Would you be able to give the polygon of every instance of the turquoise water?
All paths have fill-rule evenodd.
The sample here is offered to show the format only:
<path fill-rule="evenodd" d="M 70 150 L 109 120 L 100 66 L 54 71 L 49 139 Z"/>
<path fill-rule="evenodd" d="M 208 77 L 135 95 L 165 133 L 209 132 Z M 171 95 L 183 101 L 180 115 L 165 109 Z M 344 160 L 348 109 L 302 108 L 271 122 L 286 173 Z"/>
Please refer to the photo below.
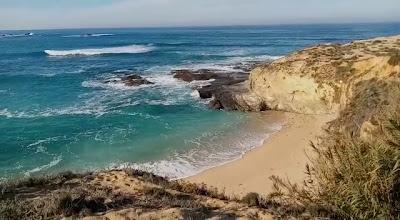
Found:
<path fill-rule="evenodd" d="M 49 30 L 27 31 L 0 31 L 0 177 L 34 175 L 69 170 L 79 171 L 124 166 L 143 168 L 172 177 L 186 176 L 239 157 L 243 153 L 265 138 L 265 133 L 272 132 L 279 128 L 278 124 L 260 124 L 261 115 L 209 110 L 191 89 L 192 85 L 177 81 L 168 73 L 174 68 L 212 68 L 229 71 L 234 63 L 256 60 L 272 60 L 298 49 L 319 43 L 336 42 L 348 42 L 352 40 L 400 33 L 400 24 L 356 24 L 352 25 L 320 25 L 249 27 L 128 29 Z M 118 83 L 104 83 L 104 79 L 116 78 L 127 69 L 147 78 L 156 84 L 134 88 L 130 88 Z"/>

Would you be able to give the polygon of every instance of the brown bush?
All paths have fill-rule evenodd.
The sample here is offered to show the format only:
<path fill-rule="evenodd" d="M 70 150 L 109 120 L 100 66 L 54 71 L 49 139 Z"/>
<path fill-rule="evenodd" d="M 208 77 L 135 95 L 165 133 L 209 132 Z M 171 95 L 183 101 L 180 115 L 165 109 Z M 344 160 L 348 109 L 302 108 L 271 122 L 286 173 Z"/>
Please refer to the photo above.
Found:
<path fill-rule="evenodd" d="M 388 62 L 389 64 L 393 66 L 397 66 L 400 65 L 400 52 L 398 52 L 392 55 L 391 56 Z"/>
<path fill-rule="evenodd" d="M 381 124 L 381 131 L 379 136 L 375 136 L 375 140 L 365 140 L 347 133 L 331 133 L 323 139 L 321 143 L 313 146 L 316 156 L 312 160 L 311 165 L 306 167 L 308 177 L 303 186 L 292 184 L 277 177 L 273 177 L 276 189 L 275 198 L 284 204 L 301 205 L 309 212 L 317 216 L 328 216 L 336 218 L 371 219 L 400 219 L 400 113 L 395 115 Z"/>

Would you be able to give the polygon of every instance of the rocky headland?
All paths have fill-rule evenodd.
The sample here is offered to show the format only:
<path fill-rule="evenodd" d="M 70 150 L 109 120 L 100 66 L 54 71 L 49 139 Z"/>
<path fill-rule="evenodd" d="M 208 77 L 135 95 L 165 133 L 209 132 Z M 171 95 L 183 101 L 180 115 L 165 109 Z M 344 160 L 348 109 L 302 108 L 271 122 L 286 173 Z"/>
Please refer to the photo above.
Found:
<path fill-rule="evenodd" d="M 173 72 L 175 77 L 187 81 L 216 79 L 208 85 L 197 88 L 201 98 L 212 98 L 208 106 L 217 109 L 248 111 L 256 111 L 273 110 L 305 114 L 352 114 L 345 110 L 350 106 L 354 117 L 351 121 L 355 120 L 362 129 L 371 129 L 371 124 L 364 122 L 375 112 L 379 111 L 378 108 L 383 108 L 385 103 L 393 103 L 396 98 L 391 96 L 390 90 L 398 89 L 400 69 L 400 36 L 393 36 L 352 42 L 347 44 L 331 44 L 319 45 L 304 49 L 272 62 L 259 62 L 252 65 L 253 69 L 250 73 L 243 69 L 239 72 L 227 73 L 219 73 L 212 70 L 178 70 Z M 362 112 L 353 113 L 357 110 Z"/>

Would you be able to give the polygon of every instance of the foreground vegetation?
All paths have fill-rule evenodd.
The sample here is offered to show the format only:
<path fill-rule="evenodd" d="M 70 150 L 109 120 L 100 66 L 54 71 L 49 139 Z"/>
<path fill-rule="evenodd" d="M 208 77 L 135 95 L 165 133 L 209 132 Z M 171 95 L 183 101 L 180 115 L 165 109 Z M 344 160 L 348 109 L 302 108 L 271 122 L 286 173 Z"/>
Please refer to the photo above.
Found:
<path fill-rule="evenodd" d="M 214 189 L 209 189 L 202 185 L 197 185 L 188 183 L 169 181 L 167 179 L 146 172 L 130 169 L 109 171 L 101 174 L 97 173 L 75 174 L 68 172 L 53 176 L 32 178 L 11 182 L 3 183 L 1 186 L 2 191 L 0 195 L 0 219 L 59 219 L 63 217 L 82 217 L 114 210 L 118 210 L 126 208 L 140 208 L 144 210 L 154 210 L 175 207 L 182 208 L 186 210 L 185 216 L 192 218 L 203 218 L 218 214 L 214 210 L 198 201 L 194 196 L 205 196 L 222 200 L 227 200 L 226 196 Z M 124 173 L 124 186 L 131 190 L 118 190 L 119 186 L 113 187 L 110 179 L 116 178 L 118 173 Z M 110 184 L 101 184 L 110 182 Z"/>
<path fill-rule="evenodd" d="M 241 217 L 248 219 L 259 219 L 269 215 L 268 207 L 278 207 L 262 199 L 257 194 L 253 196 L 249 195 L 242 200 L 238 198 L 229 198 L 217 189 L 181 181 L 171 181 L 147 172 L 131 169 L 115 170 L 94 173 L 76 174 L 68 172 L 53 176 L 30 178 L 1 184 L 0 205 L 0 219 L 4 220 L 13 219 L 17 220 L 26 219 L 42 219 L 83 218 L 89 216 L 102 218 L 102 216 L 111 213 L 123 212 L 122 216 L 132 219 L 205 219 L 215 217 L 219 219 L 229 219 Z M 276 214 L 289 215 L 286 211 L 277 209 Z"/>
<path fill-rule="evenodd" d="M 310 155 L 311 162 L 306 169 L 307 179 L 303 185 L 296 185 L 278 177 L 274 177 L 276 191 L 271 197 L 283 204 L 301 207 L 313 215 L 344 219 L 400 219 L 400 84 L 397 80 L 384 82 L 376 80 L 369 80 L 359 84 L 352 101 L 346 109 L 342 111 L 338 119 L 332 122 L 330 127 L 318 143 L 312 144 L 314 154 Z"/>
<path fill-rule="evenodd" d="M 229 197 L 217 189 L 182 181 L 171 181 L 147 172 L 131 169 L 113 170 L 96 173 L 75 174 L 70 172 L 63 173 L 53 176 L 30 178 L 1 184 L 0 205 L 0 219 L 4 220 L 41 219 L 72 219 L 88 217 L 92 219 L 147 219 L 206 219 L 210 218 L 223 219 L 270 219 L 272 215 L 277 218 L 287 219 L 293 217 L 300 219 L 310 219 L 311 215 L 303 207 L 280 203 L 273 199 L 261 196 L 256 193 L 250 193 L 242 198 L 236 197 Z M 120 218 L 109 218 L 108 213 L 114 213 Z"/>

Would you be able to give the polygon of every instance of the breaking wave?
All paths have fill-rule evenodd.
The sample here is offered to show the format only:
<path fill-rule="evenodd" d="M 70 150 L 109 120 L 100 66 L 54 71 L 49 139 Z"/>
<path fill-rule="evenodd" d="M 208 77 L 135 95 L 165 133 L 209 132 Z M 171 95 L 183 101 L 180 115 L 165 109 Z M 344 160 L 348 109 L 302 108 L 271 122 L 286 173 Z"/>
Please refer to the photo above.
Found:
<path fill-rule="evenodd" d="M 240 129 L 240 135 L 235 132 L 228 132 L 230 134 L 207 132 L 198 138 L 186 140 L 186 143 L 191 146 L 189 150 L 182 152 L 177 151 L 167 158 L 162 160 L 145 162 L 143 163 L 127 163 L 116 165 L 111 165 L 110 168 L 131 168 L 148 171 L 158 175 L 174 179 L 184 178 L 195 175 L 208 169 L 231 162 L 240 158 L 246 153 L 254 148 L 259 146 L 267 139 L 282 128 L 283 122 L 277 122 L 270 124 L 260 126 L 262 127 L 257 126 L 253 128 L 246 127 L 245 129 Z"/>
<path fill-rule="evenodd" d="M 40 172 L 40 171 L 49 169 L 55 166 L 61 162 L 62 160 L 62 156 L 55 156 L 49 163 L 35 168 L 27 171 L 25 173 L 26 176 L 29 176 L 34 173 Z"/>
<path fill-rule="evenodd" d="M 0 32 L 0 38 L 6 38 L 21 37 L 29 37 L 34 35 L 34 33 L 30 32 L 31 33 L 17 34 L 1 34 Z"/>
<path fill-rule="evenodd" d="M 114 36 L 115 34 L 100 33 L 98 34 L 85 34 L 69 35 L 63 36 L 61 37 L 68 38 L 79 38 L 94 37 L 110 36 Z"/>
<path fill-rule="evenodd" d="M 107 54 L 130 54 L 145 53 L 150 52 L 154 50 L 154 46 L 144 45 L 129 45 L 127 46 L 114 47 L 102 48 L 80 49 L 66 50 L 45 50 L 44 52 L 49 55 L 52 56 L 89 56 Z"/>

